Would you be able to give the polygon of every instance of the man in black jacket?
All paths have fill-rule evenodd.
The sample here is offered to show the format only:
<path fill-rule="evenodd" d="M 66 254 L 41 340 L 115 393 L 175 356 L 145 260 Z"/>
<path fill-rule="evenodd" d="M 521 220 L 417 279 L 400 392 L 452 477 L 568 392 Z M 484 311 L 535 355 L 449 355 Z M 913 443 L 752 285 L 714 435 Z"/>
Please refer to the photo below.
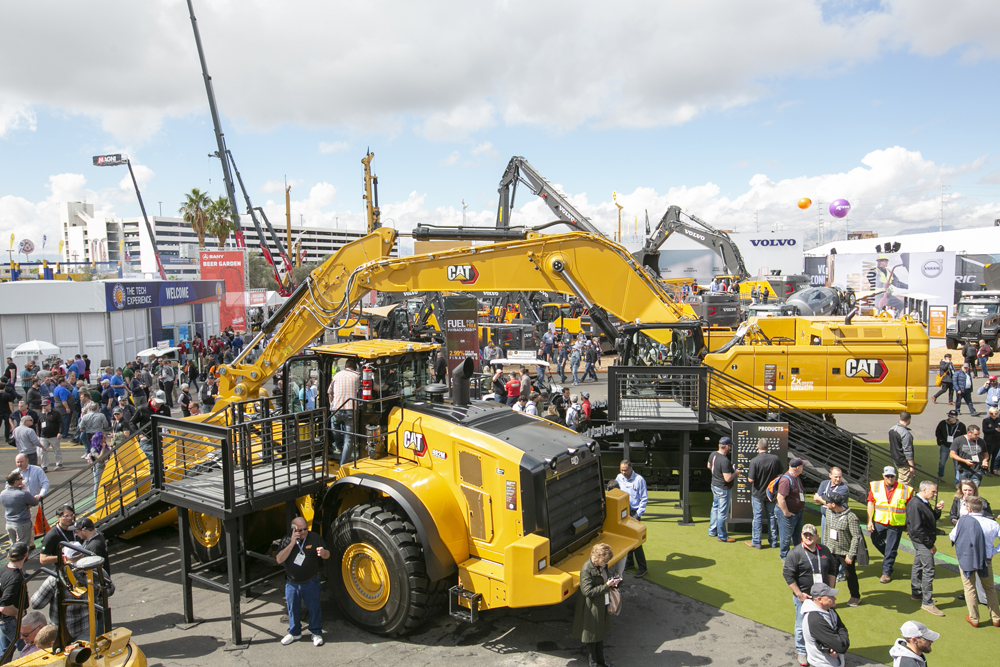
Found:
<path fill-rule="evenodd" d="M 5 434 L 5 440 L 9 445 L 11 441 L 12 427 L 9 418 L 16 406 L 18 399 L 11 387 L 0 379 L 0 417 L 3 421 Z"/>
<path fill-rule="evenodd" d="M 837 571 L 837 562 L 826 547 L 818 543 L 818 534 L 814 525 L 806 524 L 802 527 L 801 536 L 802 542 L 791 549 L 784 560 L 783 575 L 793 594 L 793 601 L 795 608 L 794 638 L 800 665 L 806 664 L 806 648 L 802 627 L 803 620 L 802 613 L 803 603 L 811 599 L 809 592 L 814 584 L 824 583 L 831 588 L 835 583 Z"/>
<path fill-rule="evenodd" d="M 920 483 L 919 490 L 913 499 L 906 506 L 906 527 L 915 551 L 911 577 L 911 599 L 922 601 L 922 609 L 936 616 L 944 616 L 943 612 L 936 607 L 933 595 L 933 583 L 935 572 L 934 555 L 936 551 L 935 543 L 936 537 L 936 523 L 940 518 L 944 504 L 942 500 L 934 505 L 937 494 L 937 484 L 929 480 L 925 480 Z"/>
<path fill-rule="evenodd" d="M 143 428 L 150 424 L 153 414 L 158 414 L 169 417 L 170 412 L 166 405 L 165 391 L 160 390 L 147 402 L 140 406 L 130 422 L 133 433 L 140 433 L 139 447 L 146 456 L 151 467 L 154 463 L 153 448 L 153 440 L 148 437 L 148 433 L 142 433 Z"/>
<path fill-rule="evenodd" d="M 951 446 L 955 439 L 966 434 L 966 425 L 958 419 L 958 412 L 955 410 L 950 410 L 947 415 L 946 419 L 940 421 L 937 426 L 935 433 L 936 440 L 939 447 L 939 465 L 937 478 L 942 479 L 944 478 L 945 467 L 948 460 Z M 958 478 L 957 471 L 955 475 L 956 481 Z"/>

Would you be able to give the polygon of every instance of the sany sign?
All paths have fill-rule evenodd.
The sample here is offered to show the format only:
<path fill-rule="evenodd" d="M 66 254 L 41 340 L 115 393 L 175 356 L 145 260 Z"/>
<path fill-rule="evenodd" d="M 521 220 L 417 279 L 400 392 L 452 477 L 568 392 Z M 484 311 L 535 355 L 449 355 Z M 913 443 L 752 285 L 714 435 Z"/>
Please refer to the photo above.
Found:
<path fill-rule="evenodd" d="M 126 164 L 128 159 L 126 155 L 118 153 L 119 154 L 113 154 L 97 156 L 92 157 L 94 166 L 114 166 Z"/>

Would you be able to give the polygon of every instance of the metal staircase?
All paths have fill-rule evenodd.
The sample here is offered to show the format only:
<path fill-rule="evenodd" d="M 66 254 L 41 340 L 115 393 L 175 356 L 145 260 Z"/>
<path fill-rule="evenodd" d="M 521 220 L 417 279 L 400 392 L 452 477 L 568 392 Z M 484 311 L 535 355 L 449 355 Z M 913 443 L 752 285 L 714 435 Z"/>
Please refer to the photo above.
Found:
<path fill-rule="evenodd" d="M 733 422 L 744 421 L 762 422 L 769 421 L 789 423 L 789 454 L 805 459 L 804 476 L 817 482 L 826 479 L 832 466 L 841 467 L 852 498 L 864 503 L 867 496 L 868 482 L 880 476 L 882 467 L 893 464 L 887 446 L 869 441 L 817 415 L 799 408 L 711 367 L 613 367 L 609 368 L 608 421 L 620 429 L 663 431 L 708 431 L 717 436 L 731 435 Z M 934 479 L 934 474 L 917 465 L 917 479 Z"/>

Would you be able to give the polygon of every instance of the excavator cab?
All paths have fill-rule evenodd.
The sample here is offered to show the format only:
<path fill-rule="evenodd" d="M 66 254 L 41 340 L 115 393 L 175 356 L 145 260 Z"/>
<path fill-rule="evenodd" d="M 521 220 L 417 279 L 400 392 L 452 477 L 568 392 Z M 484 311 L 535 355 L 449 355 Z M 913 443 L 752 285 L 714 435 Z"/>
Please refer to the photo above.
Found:
<path fill-rule="evenodd" d="M 619 364 L 627 366 L 691 366 L 700 364 L 705 349 L 701 326 L 690 322 L 656 325 L 631 325 L 624 327 L 621 336 L 622 348 L 619 358 Z"/>

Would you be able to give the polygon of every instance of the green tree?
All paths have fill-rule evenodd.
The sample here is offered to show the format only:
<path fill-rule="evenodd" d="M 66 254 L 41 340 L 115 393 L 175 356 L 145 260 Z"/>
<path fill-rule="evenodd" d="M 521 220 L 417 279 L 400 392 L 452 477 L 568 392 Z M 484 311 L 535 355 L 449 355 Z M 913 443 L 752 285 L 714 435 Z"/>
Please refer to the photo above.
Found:
<path fill-rule="evenodd" d="M 278 285 L 274 277 L 274 273 L 272 268 L 264 257 L 262 253 L 258 252 L 251 252 L 248 256 L 248 266 L 249 280 L 248 289 L 265 289 L 275 291 L 278 289 Z"/>
<path fill-rule="evenodd" d="M 206 210 L 211 204 L 211 200 L 208 194 L 195 188 L 185 195 L 185 200 L 179 211 L 182 215 L 185 222 L 190 226 L 197 236 L 200 249 L 205 248 L 205 237 L 207 229 L 208 219 Z"/>
<path fill-rule="evenodd" d="M 232 213 L 228 198 L 221 196 L 217 200 L 211 201 L 206 210 L 207 219 L 206 232 L 214 236 L 218 239 L 218 247 L 222 248 L 231 233 L 239 229 L 239 224 L 232 217 Z"/>

